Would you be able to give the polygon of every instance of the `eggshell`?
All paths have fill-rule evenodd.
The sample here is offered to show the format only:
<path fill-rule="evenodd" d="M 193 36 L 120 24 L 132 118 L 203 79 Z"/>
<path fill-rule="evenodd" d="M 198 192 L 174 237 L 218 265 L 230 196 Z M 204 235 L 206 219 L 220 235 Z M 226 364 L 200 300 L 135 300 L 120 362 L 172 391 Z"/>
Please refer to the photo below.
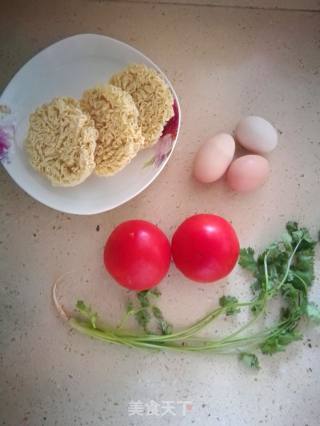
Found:
<path fill-rule="evenodd" d="M 236 129 L 235 135 L 238 142 L 246 149 L 255 153 L 261 154 L 265 154 L 270 152 L 277 146 L 278 140 L 278 134 L 276 129 L 269 122 L 262 118 L 257 116 L 249 116 L 242 119 L 239 123 Z"/>
<path fill-rule="evenodd" d="M 229 166 L 233 158 L 235 150 L 235 142 L 232 136 L 228 134 L 222 133 L 216 135 L 204 143 L 200 148 L 196 156 L 194 164 L 194 175 L 200 182 L 207 183 L 213 182 L 221 178 Z"/>
<path fill-rule="evenodd" d="M 257 155 L 246 155 L 239 158 L 232 162 L 230 167 L 227 173 L 227 182 L 232 189 L 238 192 L 247 192 L 252 191 L 258 188 L 264 184 L 268 177 L 270 170 L 269 163 L 264 157 Z"/>

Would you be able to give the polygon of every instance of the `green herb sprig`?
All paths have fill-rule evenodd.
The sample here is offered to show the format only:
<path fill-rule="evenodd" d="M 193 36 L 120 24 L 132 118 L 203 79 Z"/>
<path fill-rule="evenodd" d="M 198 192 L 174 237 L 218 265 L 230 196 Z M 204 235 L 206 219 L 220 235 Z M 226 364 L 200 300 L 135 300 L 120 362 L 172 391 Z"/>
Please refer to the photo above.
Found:
<path fill-rule="evenodd" d="M 157 289 L 137 293 L 136 303 L 129 301 L 126 314 L 120 325 L 113 329 L 100 323 L 98 316 L 82 301 L 78 301 L 76 307 L 81 317 L 75 316 L 69 319 L 69 325 L 83 333 L 106 342 L 123 344 L 131 347 L 161 350 L 165 349 L 178 351 L 199 352 L 210 352 L 224 354 L 236 354 L 243 363 L 254 369 L 260 368 L 258 358 L 254 351 L 258 350 L 264 354 L 271 355 L 285 350 L 288 345 L 303 338 L 299 326 L 303 317 L 320 325 L 320 308 L 308 299 L 308 292 L 314 280 L 314 263 L 316 242 L 311 237 L 307 229 L 298 227 L 297 222 L 289 222 L 286 227 L 286 231 L 280 240 L 272 244 L 256 257 L 253 248 L 240 249 L 239 265 L 253 275 L 254 281 L 251 286 L 253 299 L 244 303 L 231 296 L 222 296 L 217 307 L 193 324 L 183 329 L 175 331 L 165 319 L 161 311 L 150 299 L 161 296 Z M 248 322 L 227 336 L 216 339 L 201 338 L 196 334 L 221 315 L 235 315 L 245 308 L 250 309 L 252 317 Z M 265 316 L 269 304 L 275 298 L 280 298 L 282 302 L 278 320 L 272 325 L 256 332 L 252 332 L 252 326 L 261 315 Z M 123 330 L 123 326 L 129 315 L 134 317 L 143 331 L 135 333 Z M 149 326 L 152 317 L 157 321 L 159 331 L 150 331 Z"/>

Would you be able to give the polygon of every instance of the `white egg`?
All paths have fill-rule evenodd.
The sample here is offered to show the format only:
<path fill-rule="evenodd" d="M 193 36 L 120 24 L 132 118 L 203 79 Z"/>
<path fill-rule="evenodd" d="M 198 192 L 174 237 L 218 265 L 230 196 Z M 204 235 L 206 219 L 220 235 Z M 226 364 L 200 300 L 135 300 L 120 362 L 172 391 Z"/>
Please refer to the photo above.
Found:
<path fill-rule="evenodd" d="M 249 116 L 242 119 L 241 120 L 238 125 L 235 132 L 236 140 L 246 149 L 255 153 L 261 154 L 265 154 L 270 152 L 277 146 L 278 140 L 278 134 L 276 129 L 269 122 L 262 118 L 257 116 Z"/>
<path fill-rule="evenodd" d="M 247 192 L 255 190 L 264 184 L 267 179 L 269 175 L 270 169 L 267 159 L 259 155 L 246 155 L 241 157 L 240 157 L 233 161 L 227 173 L 227 182 L 232 189 L 238 192 Z"/>
<path fill-rule="evenodd" d="M 222 133 L 214 136 L 204 143 L 200 148 L 196 156 L 194 164 L 194 175 L 200 182 L 207 183 L 214 182 L 223 176 L 231 162 L 233 158 L 235 150 L 235 142 L 232 136 L 228 134 Z"/>

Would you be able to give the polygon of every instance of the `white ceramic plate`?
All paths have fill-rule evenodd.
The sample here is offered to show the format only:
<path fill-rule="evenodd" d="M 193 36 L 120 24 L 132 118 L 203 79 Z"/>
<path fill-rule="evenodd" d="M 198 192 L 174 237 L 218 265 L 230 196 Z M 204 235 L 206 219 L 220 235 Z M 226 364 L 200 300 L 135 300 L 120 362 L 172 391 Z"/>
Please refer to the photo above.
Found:
<path fill-rule="evenodd" d="M 67 38 L 48 47 L 35 56 L 18 71 L 1 96 L 0 103 L 2 111 L 0 125 L 0 158 L 7 171 L 19 186 L 35 199 L 48 206 L 60 211 L 77 214 L 94 214 L 113 209 L 131 199 L 145 189 L 159 174 L 167 162 L 175 145 L 179 131 L 181 114 L 178 99 L 171 84 L 166 77 L 154 63 L 139 51 L 124 43 L 105 36 L 90 34 L 82 34 Z M 29 114 L 38 106 L 57 96 L 70 96 L 79 98 L 84 90 L 97 84 L 106 82 L 114 72 L 118 71 L 130 63 L 143 63 L 159 71 L 172 90 L 175 100 L 176 119 L 169 127 L 169 132 L 153 147 L 140 152 L 134 160 L 122 171 L 112 177 L 99 177 L 93 174 L 81 185 L 71 188 L 55 188 L 44 178 L 31 168 L 27 161 L 23 146 L 27 131 Z"/>

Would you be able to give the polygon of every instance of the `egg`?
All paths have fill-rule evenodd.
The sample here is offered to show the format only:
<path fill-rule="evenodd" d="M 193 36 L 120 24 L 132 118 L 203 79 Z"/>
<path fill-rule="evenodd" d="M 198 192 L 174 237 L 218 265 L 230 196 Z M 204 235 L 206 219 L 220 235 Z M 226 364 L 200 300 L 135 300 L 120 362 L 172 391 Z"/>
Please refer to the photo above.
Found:
<path fill-rule="evenodd" d="M 236 139 L 242 146 L 248 150 L 258 154 L 265 154 L 271 152 L 277 146 L 278 140 L 278 134 L 276 129 L 269 122 L 262 118 L 257 116 L 249 116 L 242 119 L 239 123 L 236 129 L 235 133 Z"/>
<path fill-rule="evenodd" d="M 228 185 L 234 190 L 238 192 L 247 192 L 255 190 L 263 185 L 267 179 L 270 171 L 269 162 L 264 157 L 257 155 L 245 155 L 234 160 L 231 164 L 226 176 Z"/>
<path fill-rule="evenodd" d="M 233 158 L 235 150 L 235 143 L 234 139 L 231 135 L 224 133 L 220 133 L 209 139 L 202 145 L 197 153 L 194 163 L 194 168 L 193 173 L 197 180 L 203 183 L 208 183 L 216 181 L 223 176 L 230 164 Z"/>

